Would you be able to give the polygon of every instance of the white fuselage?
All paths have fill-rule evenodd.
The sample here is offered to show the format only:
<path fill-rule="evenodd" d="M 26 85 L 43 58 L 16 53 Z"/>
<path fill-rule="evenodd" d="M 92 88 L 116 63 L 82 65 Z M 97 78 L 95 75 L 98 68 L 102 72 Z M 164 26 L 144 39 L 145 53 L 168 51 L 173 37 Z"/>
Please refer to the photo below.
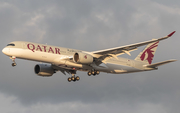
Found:
<path fill-rule="evenodd" d="M 88 64 L 89 65 L 85 64 L 77 63 L 73 62 L 73 60 L 68 60 L 73 58 L 71 57 L 77 52 L 82 52 L 89 53 L 84 51 L 66 48 L 59 47 L 42 44 L 40 44 L 28 42 L 16 41 L 18 42 L 11 42 L 16 45 L 14 46 L 8 46 L 3 49 L 2 52 L 8 56 L 17 58 L 30 60 L 42 62 L 46 63 L 50 63 L 57 66 L 57 67 L 67 69 L 73 70 L 88 71 L 93 69 L 98 70 L 102 72 L 113 73 L 118 73 L 116 74 L 123 73 L 136 72 L 140 71 L 151 70 L 153 69 L 146 69 L 142 66 L 146 64 L 145 63 L 129 59 L 123 58 L 118 57 L 118 59 L 112 58 L 107 60 L 106 63 L 102 63 L 99 65 L 94 64 L 96 63 Z"/>

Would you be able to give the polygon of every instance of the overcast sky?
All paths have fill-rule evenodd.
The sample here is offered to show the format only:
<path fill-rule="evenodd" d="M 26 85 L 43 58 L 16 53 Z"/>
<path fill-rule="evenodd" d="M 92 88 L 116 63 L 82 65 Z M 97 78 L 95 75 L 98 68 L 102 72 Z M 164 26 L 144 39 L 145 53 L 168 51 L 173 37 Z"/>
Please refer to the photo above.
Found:
<path fill-rule="evenodd" d="M 135 43 L 165 36 L 175 30 L 177 31 L 172 37 L 160 43 L 153 62 L 157 62 L 170 59 L 175 59 L 179 60 L 180 56 L 180 30 L 180 0 L 91 0 L 88 1 L 84 0 L 0 0 L 0 48 L 3 49 L 9 42 L 16 41 L 28 41 L 65 47 L 89 51 L 95 51 Z M 92 113 L 96 112 L 101 113 L 158 113 L 179 113 L 180 109 L 180 84 L 179 61 L 162 66 L 156 71 L 126 74 L 117 74 L 117 75 L 102 73 L 95 77 L 90 77 L 84 72 L 76 72 L 81 77 L 81 81 L 68 83 L 67 79 L 70 75 L 65 76 L 59 72 L 50 77 L 40 77 L 34 74 L 34 67 L 38 62 L 22 60 L 16 59 L 17 67 L 11 67 L 12 61 L 2 53 L 0 55 L 0 111 L 3 113 L 51 113 Z M 120 56 L 134 59 L 143 48 L 143 46 L 136 51 L 132 52 L 132 56 L 124 55 Z"/>

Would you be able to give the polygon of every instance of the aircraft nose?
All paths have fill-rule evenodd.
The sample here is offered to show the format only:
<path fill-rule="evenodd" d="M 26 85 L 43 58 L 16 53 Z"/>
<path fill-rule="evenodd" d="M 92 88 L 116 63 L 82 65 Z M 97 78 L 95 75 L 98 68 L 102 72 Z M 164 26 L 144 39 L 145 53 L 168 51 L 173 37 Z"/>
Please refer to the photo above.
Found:
<path fill-rule="evenodd" d="M 9 51 L 8 48 L 4 48 L 2 51 L 4 54 L 8 54 Z"/>

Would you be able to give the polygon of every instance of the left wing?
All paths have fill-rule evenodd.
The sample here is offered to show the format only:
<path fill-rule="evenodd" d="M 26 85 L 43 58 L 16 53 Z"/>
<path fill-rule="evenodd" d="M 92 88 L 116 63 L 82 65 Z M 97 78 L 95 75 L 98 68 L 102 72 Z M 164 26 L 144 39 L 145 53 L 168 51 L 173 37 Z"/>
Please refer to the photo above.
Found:
<path fill-rule="evenodd" d="M 97 59 L 102 61 L 103 63 L 103 60 L 106 60 L 110 58 L 111 57 L 113 57 L 117 59 L 117 56 L 125 53 L 129 55 L 130 55 L 130 52 L 136 50 L 138 47 L 146 45 L 150 43 L 151 43 L 163 40 L 168 38 L 172 36 L 175 32 L 174 30 L 173 32 L 166 36 L 158 39 L 155 39 L 148 41 L 138 43 L 127 45 L 114 48 L 107 49 L 98 51 L 95 51 L 91 52 L 91 56 L 92 55 L 97 58 Z"/>

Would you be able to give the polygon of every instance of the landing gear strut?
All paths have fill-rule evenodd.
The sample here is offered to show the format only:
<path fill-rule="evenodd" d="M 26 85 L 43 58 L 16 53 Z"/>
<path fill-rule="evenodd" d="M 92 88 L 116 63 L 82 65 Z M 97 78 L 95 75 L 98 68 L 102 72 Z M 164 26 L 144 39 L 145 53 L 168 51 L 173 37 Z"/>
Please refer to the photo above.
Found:
<path fill-rule="evenodd" d="M 9 58 L 13 61 L 12 65 L 13 67 L 17 65 L 15 61 L 16 57 L 14 56 L 13 56 Z"/>

